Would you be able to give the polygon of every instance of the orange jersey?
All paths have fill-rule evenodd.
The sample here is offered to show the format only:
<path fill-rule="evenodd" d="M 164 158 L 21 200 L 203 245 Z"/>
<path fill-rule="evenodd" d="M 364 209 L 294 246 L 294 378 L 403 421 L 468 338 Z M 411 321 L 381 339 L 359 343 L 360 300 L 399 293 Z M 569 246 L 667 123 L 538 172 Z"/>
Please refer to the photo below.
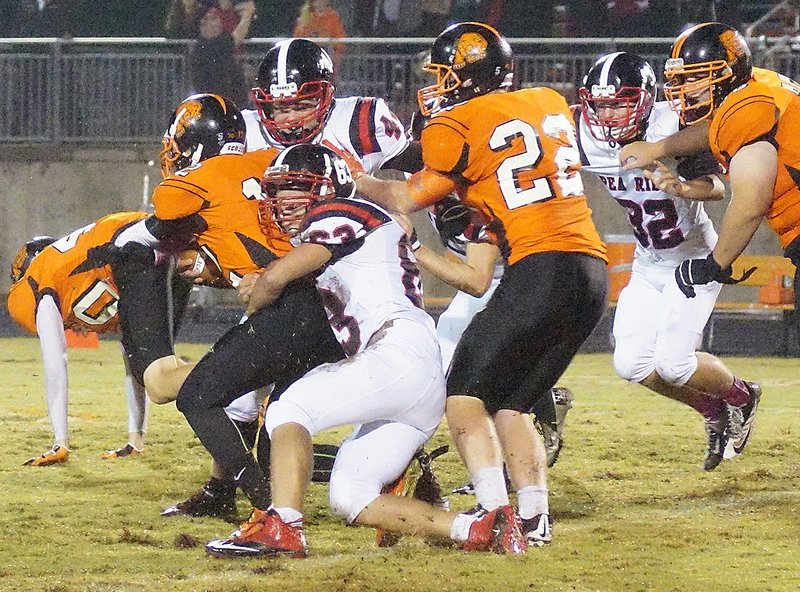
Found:
<path fill-rule="evenodd" d="M 198 243 L 208 249 L 222 271 L 225 281 L 235 286 L 241 277 L 264 267 L 277 257 L 285 255 L 290 249 L 289 239 L 269 240 L 262 232 L 258 217 L 258 204 L 261 197 L 260 183 L 264 172 L 278 153 L 274 148 L 240 154 L 219 155 L 184 169 L 161 181 L 154 191 L 152 198 L 156 217 L 163 220 L 177 219 L 197 214 L 204 220 L 206 228 L 196 236 Z"/>
<path fill-rule="evenodd" d="M 735 154 L 742 147 L 760 140 L 766 140 L 776 145 L 778 160 L 777 178 L 773 190 L 773 202 L 766 215 L 769 225 L 779 237 L 782 247 L 787 247 L 800 233 L 800 138 L 800 85 L 789 79 L 772 71 L 753 67 L 753 77 L 747 84 L 728 95 L 713 115 L 709 129 L 709 140 L 712 150 L 719 161 L 727 167 Z"/>
<path fill-rule="evenodd" d="M 36 310 L 41 297 L 48 295 L 53 297 L 61 313 L 65 328 L 78 328 L 99 333 L 117 330 L 118 323 L 118 291 L 109 266 L 96 267 L 87 260 L 87 251 L 92 248 L 113 241 L 120 231 L 132 224 L 147 217 L 143 212 L 124 212 L 109 215 L 54 242 L 35 257 L 23 277 L 11 287 L 8 298 L 8 307 L 11 317 L 26 330 L 36 334 Z"/>
<path fill-rule="evenodd" d="M 420 205 L 429 205 L 454 188 L 465 203 L 476 208 L 493 223 L 490 228 L 497 230 L 508 262 L 512 264 L 530 254 L 548 251 L 580 252 L 605 259 L 605 248 L 593 223 L 579 174 L 580 162 L 573 119 L 566 101 L 556 91 L 546 88 L 534 88 L 505 93 L 483 95 L 435 114 L 423 131 L 421 138 L 425 170 L 412 177 L 410 184 L 412 196 Z M 443 182 L 443 175 L 453 183 Z"/>

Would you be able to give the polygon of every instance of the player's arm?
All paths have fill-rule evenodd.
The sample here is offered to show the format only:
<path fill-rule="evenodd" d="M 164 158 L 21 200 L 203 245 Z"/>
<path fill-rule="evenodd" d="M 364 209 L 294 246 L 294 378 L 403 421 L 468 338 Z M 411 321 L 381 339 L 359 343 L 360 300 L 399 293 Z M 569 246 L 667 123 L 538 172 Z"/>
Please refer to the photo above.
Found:
<path fill-rule="evenodd" d="M 500 254 L 498 247 L 488 243 L 468 243 L 466 250 L 466 261 L 441 255 L 423 245 L 414 251 L 418 263 L 424 269 L 448 284 L 475 297 L 483 296 L 491 285 L 497 260 Z"/>
<path fill-rule="evenodd" d="M 654 160 L 655 167 L 653 171 L 643 169 L 643 174 L 662 191 L 685 199 L 701 201 L 717 201 L 723 199 L 725 192 L 724 184 L 717 174 L 702 175 L 692 179 L 685 179 L 678 172 L 668 167 L 658 160 Z"/>
<path fill-rule="evenodd" d="M 620 154 L 620 163 L 625 170 L 640 169 L 651 165 L 657 160 L 669 156 L 684 156 L 710 150 L 707 121 L 702 121 L 685 128 L 656 142 L 634 142 L 622 147 Z"/>
<path fill-rule="evenodd" d="M 248 305 L 247 310 L 248 315 L 276 301 L 280 296 L 286 286 L 291 282 L 305 276 L 321 267 L 331 259 L 332 255 L 331 251 L 325 245 L 310 243 L 304 243 L 290 251 L 287 255 L 273 262 L 253 281 L 244 282 L 244 278 L 238 288 L 240 298 Z"/>
<path fill-rule="evenodd" d="M 440 200 L 458 188 L 459 184 L 448 176 L 427 168 L 412 175 L 407 181 L 389 180 L 379 179 L 366 174 L 356 175 L 356 187 L 358 192 L 364 195 L 372 201 L 392 212 L 407 214 L 420 210 Z"/>
<path fill-rule="evenodd" d="M 723 269 L 732 264 L 750 241 L 773 201 L 773 189 L 777 174 L 778 158 L 776 149 L 770 142 L 761 141 L 741 147 L 731 159 L 729 174 L 731 193 L 730 202 L 723 219 L 718 241 L 713 252 L 714 259 Z"/>
<path fill-rule="evenodd" d="M 58 306 L 52 296 L 44 295 L 39 302 L 36 311 L 36 326 L 39 337 L 43 363 L 45 396 L 51 423 L 55 434 L 55 443 L 67 449 L 69 448 L 67 425 L 68 392 L 67 349 L 63 321 Z"/>

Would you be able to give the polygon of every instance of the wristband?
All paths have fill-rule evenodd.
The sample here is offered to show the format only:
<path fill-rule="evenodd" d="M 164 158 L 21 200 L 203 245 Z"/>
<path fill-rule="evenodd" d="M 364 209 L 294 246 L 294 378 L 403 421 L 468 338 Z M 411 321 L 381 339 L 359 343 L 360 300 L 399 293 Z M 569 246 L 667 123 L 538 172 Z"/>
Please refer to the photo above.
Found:
<path fill-rule="evenodd" d="M 409 238 L 410 247 L 412 252 L 415 252 L 420 249 L 422 245 L 418 238 L 415 229 Z"/>

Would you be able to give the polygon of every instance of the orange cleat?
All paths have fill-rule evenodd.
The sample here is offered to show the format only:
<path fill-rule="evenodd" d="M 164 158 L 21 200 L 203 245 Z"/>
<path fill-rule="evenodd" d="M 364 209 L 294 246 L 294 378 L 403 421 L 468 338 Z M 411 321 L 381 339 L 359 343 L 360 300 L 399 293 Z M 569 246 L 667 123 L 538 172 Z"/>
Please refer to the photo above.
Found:
<path fill-rule="evenodd" d="M 45 466 L 67 462 L 69 455 L 69 450 L 66 448 L 55 444 L 52 449 L 39 456 L 27 460 L 22 466 Z"/>
<path fill-rule="evenodd" d="M 305 558 L 308 554 L 308 549 L 303 530 L 302 523 L 290 524 L 283 522 L 278 514 L 273 509 L 267 512 L 254 508 L 247 521 L 227 539 L 219 539 L 210 541 L 205 548 L 207 553 L 213 556 L 222 558 L 239 557 L 254 557 L 283 555 L 295 558 Z"/>
<path fill-rule="evenodd" d="M 132 444 L 128 443 L 123 447 L 115 450 L 109 450 L 105 451 L 98 456 L 103 459 L 113 459 L 137 456 L 143 452 L 143 450 L 136 449 Z"/>
<path fill-rule="evenodd" d="M 500 554 L 523 554 L 527 549 L 527 543 L 520 530 L 519 522 L 514 507 L 510 505 L 506 505 L 491 511 L 486 510 L 479 506 L 470 512 L 479 516 L 470 527 L 468 539 L 462 547 L 465 551 L 490 551 Z"/>

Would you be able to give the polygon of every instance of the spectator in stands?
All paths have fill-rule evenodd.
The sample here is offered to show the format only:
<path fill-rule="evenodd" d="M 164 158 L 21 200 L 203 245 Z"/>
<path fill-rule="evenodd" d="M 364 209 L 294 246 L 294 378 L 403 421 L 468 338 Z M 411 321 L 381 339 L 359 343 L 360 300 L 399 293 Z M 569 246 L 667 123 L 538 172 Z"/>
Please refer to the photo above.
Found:
<path fill-rule="evenodd" d="M 71 13 L 68 8 L 69 3 L 65 0 L 19 0 L 9 6 L 10 10 L 6 11 L 4 6 L 2 21 L 4 21 L 3 29 L 7 31 L 11 36 L 32 37 L 72 37 Z"/>
<path fill-rule="evenodd" d="M 293 33 L 293 37 L 300 38 L 342 38 L 347 36 L 339 14 L 330 4 L 328 0 L 306 0 L 301 7 Z M 334 71 L 338 71 L 338 66 L 345 48 L 343 44 L 334 44 L 332 57 L 334 64 Z"/>
<path fill-rule="evenodd" d="M 567 8 L 566 37 L 605 37 L 610 35 L 610 30 L 607 0 L 572 0 L 566 3 Z"/>
<path fill-rule="evenodd" d="M 200 31 L 200 22 L 204 14 L 208 10 L 209 6 L 199 0 L 172 0 L 169 9 L 165 25 L 165 33 L 166 37 L 179 39 L 195 39 L 199 37 Z"/>
<path fill-rule="evenodd" d="M 205 13 L 200 22 L 200 38 L 190 54 L 189 67 L 193 92 L 207 92 L 222 95 L 230 99 L 238 106 L 246 106 L 248 102 L 248 94 L 242 69 L 235 56 L 235 50 L 248 35 L 251 23 L 255 14 L 255 5 L 251 0 L 237 5 L 237 10 L 241 16 L 240 20 L 233 32 L 229 33 L 224 30 L 220 8 L 211 8 Z"/>
<path fill-rule="evenodd" d="M 422 18 L 421 35 L 427 37 L 437 37 L 447 26 L 449 21 L 448 17 L 452 6 L 452 0 L 427 0 L 422 7 Z"/>

